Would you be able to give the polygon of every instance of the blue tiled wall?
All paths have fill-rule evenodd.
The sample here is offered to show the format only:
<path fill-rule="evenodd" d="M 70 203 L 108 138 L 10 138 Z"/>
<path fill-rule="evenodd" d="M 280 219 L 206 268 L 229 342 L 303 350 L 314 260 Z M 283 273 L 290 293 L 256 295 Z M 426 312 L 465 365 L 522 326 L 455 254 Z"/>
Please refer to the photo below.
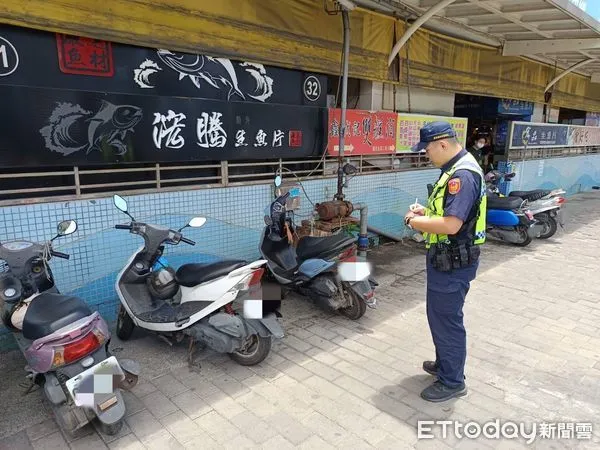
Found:
<path fill-rule="evenodd" d="M 55 241 L 55 249 L 71 254 L 71 260 L 53 259 L 51 263 L 59 289 L 64 292 L 79 295 L 111 321 L 115 318 L 118 302 L 114 288 L 115 277 L 132 253 L 142 244 L 141 238 L 113 228 L 116 223 L 127 223 L 127 217 L 113 206 L 111 197 L 101 199 L 5 207 L 0 209 L 0 218 L 5 226 L 0 231 L 0 240 L 22 239 L 40 242 L 52 237 L 57 223 L 66 219 L 76 219 L 80 228 L 75 234 Z M 270 185 L 250 186 L 126 196 L 130 211 L 136 219 L 176 228 L 182 227 L 192 216 L 207 216 L 207 224 L 199 229 L 186 229 L 186 236 L 198 243 L 193 247 L 182 244 L 167 249 L 166 256 L 175 268 L 185 262 L 199 262 L 227 258 L 253 259 L 258 257 L 258 244 L 263 225 L 263 210 L 271 201 L 272 190 Z M 424 204 L 427 196 L 426 185 L 435 181 L 439 173 L 436 169 L 416 171 L 355 176 L 345 191 L 348 199 L 354 202 L 363 202 L 369 205 L 369 225 L 396 237 L 409 236 L 402 222 L 403 216 L 409 205 L 417 199 Z M 517 173 L 512 189 L 525 189 L 562 187 L 572 193 L 588 190 L 594 185 L 600 184 L 600 155 L 585 156 L 545 160 L 541 168 L 539 160 L 515 164 L 514 169 Z M 336 179 L 304 181 L 305 192 L 314 204 L 332 198 L 336 190 Z M 0 324 L 0 352 L 13 346 L 12 336 Z M 301 194 L 302 209 L 297 213 L 297 221 L 310 216 L 312 206 L 309 200 Z M 522 169 L 522 187 L 518 186 Z"/>
<path fill-rule="evenodd" d="M 600 154 L 582 156 L 513 162 L 510 169 L 516 173 L 513 180 L 504 187 L 503 192 L 507 193 L 512 190 L 550 189 L 563 188 L 570 195 L 591 190 L 592 187 L 600 185 Z"/>
<path fill-rule="evenodd" d="M 21 239 L 43 242 L 54 235 L 57 223 L 66 219 L 76 219 L 80 229 L 73 235 L 55 240 L 55 249 L 71 254 L 71 260 L 52 259 L 51 263 L 59 290 L 80 296 L 109 321 L 115 320 L 118 302 L 114 287 L 116 276 L 131 255 L 142 243 L 141 238 L 113 228 L 116 223 L 127 223 L 128 218 L 114 207 L 110 197 L 100 199 L 18 206 L 0 208 L 0 216 L 5 226 L 0 232 L 0 240 Z M 198 262 L 229 258 L 258 259 L 258 244 L 264 224 L 263 213 L 273 197 L 271 185 L 250 186 L 126 196 L 130 212 L 137 220 L 160 224 L 172 228 L 181 228 L 192 216 L 204 216 L 209 220 L 201 229 L 186 228 L 185 235 L 198 243 L 194 247 L 183 244 L 167 248 L 166 255 L 172 265 L 177 267 L 185 262 Z M 387 233 L 401 237 L 408 231 L 402 224 L 403 213 L 417 197 L 425 202 L 426 184 L 436 180 L 436 169 L 391 174 L 355 176 L 345 191 L 347 198 L 355 202 L 366 202 L 369 207 L 369 223 Z M 332 198 L 336 190 L 336 179 L 306 181 L 303 185 L 310 201 L 302 194 L 302 207 L 297 213 L 297 223 L 310 216 L 312 204 Z M 0 324 L 0 351 L 5 350 L 13 345 L 12 336 Z"/>

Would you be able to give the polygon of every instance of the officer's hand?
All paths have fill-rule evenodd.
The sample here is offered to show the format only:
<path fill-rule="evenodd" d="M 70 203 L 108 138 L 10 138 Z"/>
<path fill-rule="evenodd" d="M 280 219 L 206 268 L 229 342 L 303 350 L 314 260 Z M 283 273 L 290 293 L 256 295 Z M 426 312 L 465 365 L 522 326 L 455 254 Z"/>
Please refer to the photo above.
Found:
<path fill-rule="evenodd" d="M 425 214 L 425 208 L 424 206 L 419 204 L 420 203 L 416 203 L 409 206 L 410 212 L 411 212 L 415 215 L 421 216 Z"/>

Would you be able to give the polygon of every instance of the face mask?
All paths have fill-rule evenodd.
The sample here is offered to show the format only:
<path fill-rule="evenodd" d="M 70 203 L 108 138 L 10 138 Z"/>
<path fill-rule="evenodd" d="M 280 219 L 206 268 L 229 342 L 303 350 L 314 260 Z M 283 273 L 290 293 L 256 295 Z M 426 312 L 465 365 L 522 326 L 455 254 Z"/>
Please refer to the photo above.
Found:
<path fill-rule="evenodd" d="M 479 149 L 483 148 L 485 145 L 485 144 L 478 142 L 475 144 L 475 146 L 478 150 Z"/>

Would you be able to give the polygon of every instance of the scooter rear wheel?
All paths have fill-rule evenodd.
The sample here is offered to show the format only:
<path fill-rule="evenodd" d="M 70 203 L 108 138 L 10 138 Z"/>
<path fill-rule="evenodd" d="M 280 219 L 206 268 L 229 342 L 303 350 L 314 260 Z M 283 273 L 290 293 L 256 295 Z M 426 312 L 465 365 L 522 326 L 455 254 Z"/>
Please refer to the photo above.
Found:
<path fill-rule="evenodd" d="M 547 239 L 553 236 L 557 231 L 558 225 L 556 219 L 553 217 L 547 215 L 541 218 L 540 217 L 540 222 L 544 223 L 544 231 L 540 234 L 539 239 Z"/>
<path fill-rule="evenodd" d="M 116 333 L 119 338 L 124 341 L 129 339 L 131 336 L 135 327 L 135 325 L 133 321 L 123 306 L 124 305 L 120 305 L 119 308 L 117 323 L 116 328 Z"/>
<path fill-rule="evenodd" d="M 519 242 L 515 243 L 515 245 L 520 247 L 524 247 L 528 245 L 532 242 L 532 237 L 528 234 L 527 230 L 521 230 L 519 237 L 521 237 L 523 240 Z"/>
<path fill-rule="evenodd" d="M 267 357 L 271 349 L 272 341 L 271 336 L 267 337 L 262 337 L 256 334 L 249 337 L 252 341 L 245 349 L 235 352 L 229 354 L 232 360 L 241 365 L 248 366 L 252 366 L 260 363 Z"/>
<path fill-rule="evenodd" d="M 98 424 L 101 431 L 105 434 L 110 436 L 114 436 L 120 432 L 123 426 L 123 419 L 122 419 L 117 422 L 113 424 L 109 425 L 103 423 L 98 420 Z"/>
<path fill-rule="evenodd" d="M 350 296 L 351 302 L 351 306 L 344 308 L 340 309 L 339 312 L 346 317 L 352 320 L 357 320 L 361 318 L 365 314 L 366 310 L 366 304 L 363 299 L 358 296 L 353 290 L 350 289 L 346 291 L 346 295 Z"/>

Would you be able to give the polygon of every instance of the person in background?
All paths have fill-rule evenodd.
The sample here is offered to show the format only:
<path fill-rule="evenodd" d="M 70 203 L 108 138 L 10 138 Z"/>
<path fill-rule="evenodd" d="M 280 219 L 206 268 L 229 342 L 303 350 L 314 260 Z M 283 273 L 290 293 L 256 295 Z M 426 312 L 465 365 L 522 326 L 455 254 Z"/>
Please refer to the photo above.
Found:
<path fill-rule="evenodd" d="M 486 166 L 487 155 L 484 154 L 483 150 L 487 145 L 487 140 L 486 136 L 482 134 L 476 135 L 472 145 L 468 149 L 469 153 L 473 156 L 484 170 Z"/>

